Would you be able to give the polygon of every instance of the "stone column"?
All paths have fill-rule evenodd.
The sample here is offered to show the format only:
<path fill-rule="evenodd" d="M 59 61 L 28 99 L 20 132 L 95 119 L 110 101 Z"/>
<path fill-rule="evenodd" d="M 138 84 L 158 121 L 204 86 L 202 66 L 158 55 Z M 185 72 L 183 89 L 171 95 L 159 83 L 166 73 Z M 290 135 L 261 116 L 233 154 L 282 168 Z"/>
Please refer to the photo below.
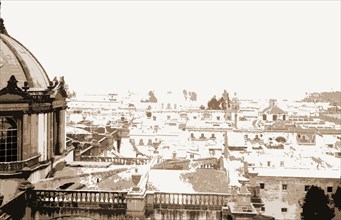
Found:
<path fill-rule="evenodd" d="M 225 131 L 224 134 L 224 152 L 223 152 L 225 159 L 228 159 L 228 155 L 229 157 L 228 152 L 228 138 L 227 131 Z"/>
<path fill-rule="evenodd" d="M 62 153 L 64 152 L 65 148 L 65 143 L 66 145 L 65 139 L 66 141 L 65 124 L 65 109 L 61 109 L 59 112 L 59 126 L 58 124 L 59 133 L 58 131 L 59 137 L 59 152 Z"/>
<path fill-rule="evenodd" d="M 58 135 L 59 130 L 58 126 L 59 122 L 58 110 L 55 110 L 52 114 L 52 118 L 53 126 L 52 124 L 53 133 L 53 137 L 52 135 L 53 141 L 53 154 L 56 155 L 60 153 L 59 150 L 59 133 Z"/>
<path fill-rule="evenodd" d="M 30 155 L 31 141 L 31 115 L 27 114 L 24 114 L 23 117 L 23 123 L 22 140 L 22 144 L 23 142 L 22 149 L 22 159 L 25 160 L 29 158 L 30 158 L 31 154 Z"/>

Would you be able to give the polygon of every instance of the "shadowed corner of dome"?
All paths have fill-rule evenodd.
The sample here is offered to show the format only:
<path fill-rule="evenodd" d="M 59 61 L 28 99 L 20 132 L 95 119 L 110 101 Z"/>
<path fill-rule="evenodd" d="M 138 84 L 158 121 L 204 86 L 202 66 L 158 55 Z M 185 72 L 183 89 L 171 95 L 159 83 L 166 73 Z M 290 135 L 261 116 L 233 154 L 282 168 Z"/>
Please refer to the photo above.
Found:
<path fill-rule="evenodd" d="M 0 20 L 0 34 L 3 34 L 8 35 L 8 33 L 6 29 L 4 23 L 4 21 L 1 17 Z"/>

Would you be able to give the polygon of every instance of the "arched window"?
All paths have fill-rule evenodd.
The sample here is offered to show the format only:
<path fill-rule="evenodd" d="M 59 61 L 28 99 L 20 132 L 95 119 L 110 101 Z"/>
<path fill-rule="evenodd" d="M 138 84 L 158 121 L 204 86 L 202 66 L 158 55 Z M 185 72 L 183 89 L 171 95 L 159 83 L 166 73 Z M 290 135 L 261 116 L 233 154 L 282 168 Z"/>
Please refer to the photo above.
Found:
<path fill-rule="evenodd" d="M 287 120 L 286 119 L 286 115 L 283 115 L 283 121 Z"/>
<path fill-rule="evenodd" d="M 274 114 L 273 117 L 273 121 L 276 121 L 277 119 L 277 115 Z"/>
<path fill-rule="evenodd" d="M 0 162 L 6 162 L 17 161 L 17 155 L 18 151 L 17 146 L 17 124 L 15 120 L 11 118 L 7 117 L 0 117 Z"/>

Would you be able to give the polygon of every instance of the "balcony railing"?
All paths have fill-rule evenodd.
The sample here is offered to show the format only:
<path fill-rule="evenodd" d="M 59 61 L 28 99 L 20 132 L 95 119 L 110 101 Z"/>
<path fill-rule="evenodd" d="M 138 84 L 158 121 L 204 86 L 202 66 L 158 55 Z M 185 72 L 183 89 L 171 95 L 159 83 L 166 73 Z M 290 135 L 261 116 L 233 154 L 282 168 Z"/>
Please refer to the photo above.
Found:
<path fill-rule="evenodd" d="M 110 209 L 126 209 L 127 205 L 126 198 L 127 192 L 121 191 L 117 191 L 79 190 L 32 190 L 30 201 L 32 201 L 31 207 L 66 207 L 81 208 L 88 207 Z"/>
<path fill-rule="evenodd" d="M 150 159 L 144 158 L 129 158 L 111 157 L 92 156 L 81 156 L 81 161 L 85 161 L 102 162 L 110 162 L 115 165 L 145 165 L 149 163 Z"/>
<path fill-rule="evenodd" d="M 40 155 L 37 155 L 28 159 L 20 161 L 6 162 L 0 162 L 0 172 L 13 172 L 20 171 L 25 167 L 33 167 L 33 166 L 38 164 L 39 162 L 39 157 L 42 155 L 38 154 Z"/>
<path fill-rule="evenodd" d="M 184 209 L 191 209 L 212 210 L 220 210 L 223 206 L 227 205 L 227 201 L 229 197 L 229 194 L 211 193 L 176 193 L 154 192 L 154 208 L 166 208 L 177 209 L 175 208 Z"/>

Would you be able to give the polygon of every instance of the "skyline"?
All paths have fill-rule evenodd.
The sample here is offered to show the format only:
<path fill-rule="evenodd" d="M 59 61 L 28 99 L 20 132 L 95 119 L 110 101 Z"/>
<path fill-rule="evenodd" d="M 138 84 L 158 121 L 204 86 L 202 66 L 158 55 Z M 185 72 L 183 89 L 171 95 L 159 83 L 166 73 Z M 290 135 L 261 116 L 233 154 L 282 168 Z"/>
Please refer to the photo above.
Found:
<path fill-rule="evenodd" d="M 64 76 L 71 90 L 78 92 L 100 93 L 130 90 L 134 91 L 165 90 L 181 91 L 184 89 L 197 92 L 199 96 L 211 97 L 215 94 L 219 97 L 225 88 L 231 95 L 235 92 L 242 98 L 274 98 L 283 99 L 302 98 L 306 92 L 340 90 L 340 2 L 334 1 L 293 2 L 289 1 L 263 2 L 258 1 L 246 2 L 220 1 L 216 2 L 198 1 L 189 2 L 167 1 L 158 2 L 142 1 L 133 2 L 107 1 L 96 2 L 92 1 L 50 2 L 32 1 L 2 1 L 1 15 L 4 20 L 8 33 L 31 51 L 41 63 L 52 80 L 54 76 Z"/>

